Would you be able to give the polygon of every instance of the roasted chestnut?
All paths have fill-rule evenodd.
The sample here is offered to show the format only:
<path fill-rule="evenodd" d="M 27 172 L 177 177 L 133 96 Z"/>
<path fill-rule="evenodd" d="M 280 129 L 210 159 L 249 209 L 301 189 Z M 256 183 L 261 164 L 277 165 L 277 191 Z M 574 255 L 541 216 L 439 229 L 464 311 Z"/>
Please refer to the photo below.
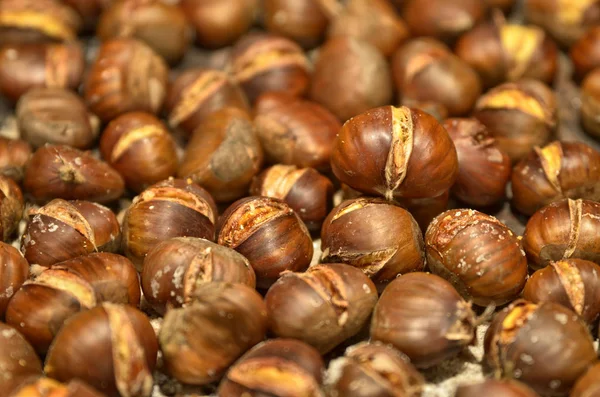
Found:
<path fill-rule="evenodd" d="M 377 291 L 374 284 L 358 269 L 344 264 L 313 265 L 304 273 L 286 272 L 268 291 L 265 297 L 265 301 L 268 313 L 269 328 L 273 334 L 279 337 L 299 339 L 313 346 L 322 354 L 327 353 L 344 341 L 358 333 L 367 323 L 377 299 Z"/>
<path fill-rule="evenodd" d="M 326 9 L 322 6 L 320 0 L 263 0 L 264 22 L 268 31 L 288 38 L 296 42 L 305 48 L 312 48 L 319 44 L 323 38 L 329 24 L 329 16 Z"/>
<path fill-rule="evenodd" d="M 80 380 L 75 379 L 66 384 L 61 383 L 49 378 L 41 377 L 33 382 L 26 383 L 26 385 L 18 389 L 15 393 L 10 395 L 10 397 L 45 397 L 49 396 L 54 397 L 106 397 L 105 394 L 99 392 Z"/>
<path fill-rule="evenodd" d="M 507 380 L 487 379 L 482 382 L 473 384 L 459 386 L 454 397 L 479 397 L 483 396 L 490 397 L 540 397 L 537 393 L 524 384 L 514 380 Z"/>
<path fill-rule="evenodd" d="M 447 191 L 436 197 L 426 198 L 413 198 L 399 199 L 395 200 L 396 203 L 410 212 L 419 226 L 422 232 L 425 232 L 432 220 L 441 213 L 447 210 L 450 198 L 450 192 Z"/>
<path fill-rule="evenodd" d="M 504 377 L 521 381 L 543 396 L 566 396 L 575 382 L 597 359 L 592 337 L 583 321 L 573 312 L 558 304 L 547 302 L 536 304 L 519 299 L 497 314 L 493 320 L 485 335 L 485 360 L 488 366 Z"/>
<path fill-rule="evenodd" d="M 11 139 L 0 137 L 0 175 L 12 179 L 17 182 L 20 182 L 23 178 L 25 167 L 32 153 L 32 148 L 27 142 L 20 139 Z"/>
<path fill-rule="evenodd" d="M 407 355 L 417 368 L 428 368 L 438 364 L 445 359 L 456 355 L 475 340 L 475 317 L 469 303 L 463 300 L 451 284 L 439 276 L 418 272 L 400 276 L 390 283 L 383 292 L 374 310 L 370 330 L 371 340 L 390 344 Z"/>
<path fill-rule="evenodd" d="M 581 90 L 581 121 L 585 132 L 595 137 L 600 137 L 600 68 L 590 71 L 582 83 Z"/>
<path fill-rule="evenodd" d="M 27 279 L 29 275 L 29 265 L 27 261 L 16 248 L 6 243 L 0 242 L 0 320 L 4 319 L 4 314 L 9 301 Z"/>
<path fill-rule="evenodd" d="M 570 50 L 569 55 L 573 65 L 576 78 L 580 80 L 584 78 L 591 71 L 600 66 L 600 26 L 593 26 L 578 40 L 573 45 Z"/>
<path fill-rule="evenodd" d="M 446 192 L 454 183 L 458 170 L 457 154 L 454 145 L 447 132 L 435 118 L 422 111 L 405 107 L 396 108 L 391 106 L 387 106 L 369 110 L 347 121 L 337 136 L 331 157 L 332 171 L 340 181 L 361 192 L 374 195 L 380 195 L 389 200 L 401 198 L 425 198 L 436 197 Z"/>
<path fill-rule="evenodd" d="M 17 329 L 0 322 L 0 368 L 2 368 L 2 376 L 0 376 L 0 389 L 7 396 L 13 396 L 12 392 L 16 391 L 21 385 L 34 380 L 42 376 L 42 364 L 35 351 L 29 343 Z"/>
<path fill-rule="evenodd" d="M 9 241 L 13 234 L 15 232 L 22 217 L 24 208 L 24 202 L 22 193 L 18 185 L 11 179 L 4 176 L 0 176 L 0 235 L 1 241 Z"/>
<path fill-rule="evenodd" d="M 235 249 L 249 260 L 257 276 L 257 287 L 268 288 L 285 271 L 304 271 L 310 264 L 313 254 L 313 246 L 311 237 L 306 227 L 296 212 L 283 201 L 267 197 L 250 196 L 235 202 L 221 215 L 217 229 L 218 243 L 227 247 Z"/>
<path fill-rule="evenodd" d="M 570 397 L 582 397 L 593 396 L 600 392 L 600 364 L 596 364 L 589 369 L 583 376 L 581 376 L 575 384 L 570 394 Z"/>

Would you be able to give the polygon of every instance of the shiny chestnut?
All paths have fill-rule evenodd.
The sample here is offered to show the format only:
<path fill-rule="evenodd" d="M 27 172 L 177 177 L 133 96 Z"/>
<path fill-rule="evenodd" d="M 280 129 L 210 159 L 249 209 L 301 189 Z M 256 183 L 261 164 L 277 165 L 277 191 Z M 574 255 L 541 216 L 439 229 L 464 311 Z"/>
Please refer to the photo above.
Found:
<path fill-rule="evenodd" d="M 19 183 L 23 179 L 25 167 L 32 154 L 32 148 L 26 141 L 19 139 L 11 139 L 0 137 L 0 175 L 10 178 Z"/>
<path fill-rule="evenodd" d="M 6 308 L 11 298 L 28 278 L 29 274 L 29 264 L 17 249 L 6 243 L 0 242 L 0 321 L 4 318 Z"/>
<path fill-rule="evenodd" d="M 263 0 L 264 23 L 267 30 L 275 34 L 281 35 L 295 41 L 304 48 L 313 48 L 321 42 L 329 25 L 329 14 L 319 0 Z"/>

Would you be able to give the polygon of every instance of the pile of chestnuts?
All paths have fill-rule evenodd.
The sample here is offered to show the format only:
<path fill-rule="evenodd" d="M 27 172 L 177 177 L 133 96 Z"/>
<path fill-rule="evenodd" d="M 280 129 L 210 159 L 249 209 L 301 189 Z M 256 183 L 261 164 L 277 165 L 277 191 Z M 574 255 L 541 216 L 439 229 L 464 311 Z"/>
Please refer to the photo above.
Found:
<path fill-rule="evenodd" d="M 0 397 L 600 397 L 600 142 L 600 42 L 600 0 L 0 0 Z"/>

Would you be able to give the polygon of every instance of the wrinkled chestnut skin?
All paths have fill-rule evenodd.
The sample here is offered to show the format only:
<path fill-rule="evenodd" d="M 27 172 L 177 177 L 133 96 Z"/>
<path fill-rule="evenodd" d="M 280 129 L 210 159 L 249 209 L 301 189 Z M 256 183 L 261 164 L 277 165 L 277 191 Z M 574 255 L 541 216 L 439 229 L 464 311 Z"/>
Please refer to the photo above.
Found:
<path fill-rule="evenodd" d="M 309 95 L 310 99 L 320 104 L 329 110 L 343 122 L 355 116 L 372 108 L 385 105 L 392 101 L 393 94 L 389 66 L 385 58 L 377 48 L 367 42 L 348 37 L 336 37 L 328 40 L 320 49 L 315 62 Z"/>
<path fill-rule="evenodd" d="M 106 395 L 99 392 L 80 380 L 75 379 L 66 384 L 61 383 L 46 377 L 41 377 L 33 382 L 29 382 L 24 386 L 18 389 L 15 393 L 10 395 L 10 397 L 45 397 L 49 396 L 54 397 L 106 397 Z"/>
<path fill-rule="evenodd" d="M 27 279 L 29 275 L 29 264 L 17 249 L 6 243 L 0 242 L 0 321 L 4 318 L 4 314 L 9 301 Z"/>
<path fill-rule="evenodd" d="M 591 147 L 581 142 L 571 142 L 555 141 L 542 148 L 536 148 L 531 152 L 515 166 L 512 176 L 512 203 L 516 209 L 529 216 L 546 205 L 564 198 L 579 199 L 586 199 L 596 201 L 600 200 L 600 153 Z"/>
<path fill-rule="evenodd" d="M 456 355 L 473 342 L 475 335 L 475 319 L 469 303 L 463 300 L 450 283 L 438 276 L 426 273 L 410 273 L 397 278 L 389 284 L 383 292 L 374 310 L 370 330 L 371 340 L 390 344 L 406 354 L 417 368 L 428 368 L 436 365 L 445 359 Z"/>
<path fill-rule="evenodd" d="M 329 368 L 330 377 L 334 377 L 339 372 L 339 376 L 327 385 L 328 395 L 332 397 L 352 396 L 357 397 L 393 397 L 397 396 L 414 397 L 420 397 L 425 381 L 423 377 L 410 362 L 407 356 L 391 346 L 376 342 L 362 342 L 348 348 L 344 356 L 331 362 Z"/>
<path fill-rule="evenodd" d="M 597 359 L 592 337 L 583 321 L 573 312 L 558 304 L 550 302 L 543 302 L 538 305 L 520 299 L 496 314 L 486 333 L 484 342 L 485 354 L 484 359 L 486 364 L 500 375 L 509 379 L 515 379 L 524 383 L 540 394 L 546 396 L 566 396 L 575 382 Z"/>
<path fill-rule="evenodd" d="M 0 175 L 10 178 L 19 183 L 23 179 L 25 166 L 32 154 L 32 148 L 27 142 L 20 139 L 11 139 L 0 137 Z"/>
<path fill-rule="evenodd" d="M 257 0 L 181 0 L 180 5 L 196 32 L 196 40 L 201 46 L 209 48 L 217 48 L 226 46 L 233 43 L 246 32 L 247 32 L 254 22 L 258 9 L 258 4 Z"/>
<path fill-rule="evenodd" d="M 36 150 L 26 167 L 23 183 L 25 192 L 32 196 L 35 201 L 42 203 L 58 198 L 69 200 L 86 200 L 104 203 L 113 201 L 121 197 L 124 191 L 124 181 L 120 174 L 106 163 L 93 156 L 91 152 L 83 151 L 63 145 L 46 145 Z"/>
<path fill-rule="evenodd" d="M 295 41 L 304 48 L 312 48 L 316 46 L 321 42 L 329 24 L 329 18 L 326 11 L 320 3 L 320 0 L 263 0 L 263 6 L 264 20 L 266 28 L 269 32 L 283 36 Z"/>
<path fill-rule="evenodd" d="M 0 368 L 2 368 L 2 376 L 0 376 L 0 390 L 8 396 L 12 396 L 12 391 L 16 391 L 23 384 L 42 376 L 42 364 L 35 351 L 26 339 L 14 328 L 9 325 L 0 322 Z"/>
<path fill-rule="evenodd" d="M 235 250 L 245 256 L 250 262 L 257 276 L 257 286 L 261 288 L 268 288 L 285 271 L 304 271 L 309 265 L 313 255 L 313 245 L 309 232 L 297 213 L 283 201 L 272 198 L 251 196 L 236 201 L 221 215 L 217 228 L 218 243 Z"/>
<path fill-rule="evenodd" d="M 189 137 L 195 130 L 210 114 L 227 107 L 235 107 L 249 112 L 249 105 L 244 92 L 228 74 L 222 71 L 209 69 L 193 68 L 184 71 L 170 84 L 165 103 L 165 107 L 168 114 L 168 123 L 173 128 L 180 128 Z"/>
<path fill-rule="evenodd" d="M 543 146 L 550 138 L 557 124 L 557 106 L 554 92 L 548 86 L 537 80 L 524 79 L 513 83 L 504 83 L 492 89 L 480 97 L 476 105 L 473 116 L 486 126 L 488 130 L 496 140 L 500 148 L 506 152 L 514 163 L 523 158 L 536 146 Z"/>
<path fill-rule="evenodd" d="M 570 50 L 569 55 L 573 64 L 575 77 L 581 81 L 588 73 L 600 66 L 600 26 L 594 26 L 589 29 L 581 38 L 574 43 Z"/>
<path fill-rule="evenodd" d="M 128 37 L 135 38 L 145 43 L 170 64 L 178 62 L 184 55 L 191 41 L 191 36 L 184 11 L 175 4 L 168 4 L 158 0 L 118 0 L 113 2 L 102 14 L 97 27 L 97 35 L 103 42 L 116 37 Z"/>
<path fill-rule="evenodd" d="M 129 38 L 118 38 L 104 42 L 100 47 L 96 60 L 89 68 L 84 86 L 84 98 L 90 109 L 94 113 L 105 123 L 124 113 L 134 111 L 142 111 L 156 114 L 161 108 L 167 93 L 168 73 L 168 67 L 162 58 L 153 51 L 150 47 L 138 40 Z"/>
<path fill-rule="evenodd" d="M 17 229 L 19 223 L 22 218 L 24 207 L 24 200 L 20 187 L 11 179 L 4 176 L 0 176 L 0 238 L 5 242 L 10 241 L 13 234 Z"/>
<path fill-rule="evenodd" d="M 454 397 L 479 397 L 483 396 L 490 397 L 540 397 L 537 393 L 524 384 L 515 380 L 505 380 L 487 379 L 480 383 L 459 386 Z"/>
<path fill-rule="evenodd" d="M 436 197 L 446 192 L 454 184 L 458 170 L 458 164 L 456 150 L 448 134 L 440 123 L 433 117 L 422 111 L 405 107 L 396 108 L 391 106 L 387 106 L 369 110 L 347 121 L 337 136 L 331 157 L 332 171 L 340 181 L 363 193 L 383 196 L 389 200 L 403 198 L 425 198 Z"/>
<path fill-rule="evenodd" d="M 260 95 L 266 92 L 282 92 L 294 96 L 300 96 L 306 93 L 310 80 L 310 71 L 308 59 L 299 46 L 294 42 L 286 38 L 273 35 L 256 33 L 245 37 L 236 43 L 232 50 L 230 60 L 229 69 L 234 79 L 244 91 L 252 104 Z"/>
<path fill-rule="evenodd" d="M 128 188 L 138 193 L 153 184 L 175 175 L 178 168 L 178 161 L 175 142 L 170 133 L 163 123 L 152 114 L 141 112 L 133 112 L 123 114 L 110 122 L 104 130 L 99 144 L 102 157 L 116 170 L 122 175 Z"/>
<path fill-rule="evenodd" d="M 393 56 L 391 68 L 396 88 L 400 94 L 402 103 L 413 101 L 428 101 L 441 103 L 447 110 L 450 116 L 463 116 L 470 112 L 481 94 L 481 83 L 478 75 L 470 66 L 452 53 L 449 48 L 439 41 L 429 38 L 417 38 L 409 41 L 399 48 Z"/>
<path fill-rule="evenodd" d="M 149 320 L 143 313 L 130 306 L 105 303 L 100 306 L 78 314 L 71 318 L 60 331 L 50 349 L 45 362 L 44 371 L 48 376 L 63 382 L 78 378 L 110 397 L 128 396 L 150 397 L 153 384 L 152 375 L 156 362 L 158 347 L 157 339 Z"/>
<path fill-rule="evenodd" d="M 583 81 L 581 87 L 581 119 L 583 128 L 586 133 L 594 137 L 600 137 L 600 124 L 599 120 L 600 110 L 600 67 L 590 72 Z"/>
<path fill-rule="evenodd" d="M 335 116 L 325 108 L 313 102 L 300 99 L 282 93 L 265 93 L 257 100 L 254 110 L 254 123 L 258 137 L 265 152 L 266 161 L 273 164 L 295 165 L 299 167 L 311 167 L 324 171 L 329 170 L 331 153 L 336 136 L 342 126 Z"/>
<path fill-rule="evenodd" d="M 31 144 L 35 149 L 47 144 L 66 145 L 79 149 L 86 149 L 92 146 L 98 134 L 99 126 L 99 121 L 95 115 L 89 113 L 82 98 L 72 91 L 61 88 L 32 88 L 19 99 L 16 108 L 17 125 L 22 138 Z"/>
<path fill-rule="evenodd" d="M 295 166 L 275 165 L 265 170 L 254 179 L 250 188 L 250 195 L 271 197 L 285 201 L 298 215 L 312 233 L 319 232 L 323 221 L 332 208 L 333 185 L 329 179 L 312 168 L 304 168 L 300 169 Z"/>
<path fill-rule="evenodd" d="M 444 121 L 443 125 L 454 143 L 458 158 L 458 175 L 456 181 L 451 190 L 453 195 L 465 203 L 477 207 L 483 207 L 492 205 L 502 201 L 506 195 L 506 186 L 510 180 L 511 170 L 511 161 L 507 154 L 499 148 L 497 143 L 485 126 L 475 119 L 471 118 L 452 118 Z"/>
<path fill-rule="evenodd" d="M 592 396 L 597 395 L 600 391 L 600 364 L 596 364 L 589 369 L 584 375 L 580 377 L 573 388 L 571 392 L 570 397 L 581 397 Z"/>
<path fill-rule="evenodd" d="M 84 201 L 67 201 L 60 199 L 55 199 L 39 209 L 30 211 L 29 216 L 29 222 L 21 240 L 21 250 L 29 263 L 47 267 L 59 262 L 97 251 L 105 251 L 114 252 L 119 248 L 121 237 L 119 223 L 114 213 L 109 209 L 96 203 Z"/>
<path fill-rule="evenodd" d="M 214 201 L 208 192 L 190 180 L 171 179 L 153 185 L 138 195 L 126 212 L 122 225 L 123 229 L 122 250 L 141 272 L 143 259 L 151 249 L 160 242 L 175 237 L 193 237 L 204 238 L 212 241 L 215 237 L 215 223 L 218 213 Z"/>
<path fill-rule="evenodd" d="M 85 64 L 82 46 L 77 41 L 67 43 L 6 45 L 0 49 L 0 93 L 14 103 L 24 94 L 31 89 L 44 87 L 65 88 L 76 90 L 82 81 Z"/>
<path fill-rule="evenodd" d="M 218 396 L 223 397 L 235 397 L 245 395 L 251 396 L 282 395 L 295 395 L 309 397 L 322 397 L 321 386 L 324 369 L 324 363 L 318 351 L 311 346 L 295 339 L 281 339 L 273 339 L 260 343 L 245 354 L 231 367 L 219 385 Z"/>
<path fill-rule="evenodd" d="M 163 314 L 170 308 L 179 307 L 191 301 L 196 289 L 203 284 L 211 282 L 218 282 L 241 283 L 255 289 L 256 281 L 256 276 L 249 262 L 244 256 L 229 248 L 221 246 L 204 239 L 189 237 L 176 237 L 157 244 L 148 254 L 144 260 L 141 277 L 142 287 L 146 300 L 158 313 Z"/>
<path fill-rule="evenodd" d="M 600 226 L 600 203 L 587 200 L 576 200 L 566 199 L 554 202 L 534 213 L 527 223 L 523 237 L 523 247 L 526 252 L 530 267 L 535 270 L 543 268 L 553 261 L 572 258 L 588 260 L 600 264 L 600 238 L 597 231 Z"/>
<path fill-rule="evenodd" d="M 315 347 L 321 354 L 325 354 L 347 339 L 357 334 L 366 325 L 377 300 L 377 291 L 374 284 L 358 269 L 344 264 L 325 264 L 312 266 L 304 273 L 285 273 L 268 291 L 265 297 L 268 314 L 269 328 L 272 333 L 279 337 L 299 339 Z"/>
<path fill-rule="evenodd" d="M 478 73 L 484 86 L 490 88 L 507 81 L 514 81 L 524 78 L 536 79 L 550 85 L 553 83 L 558 67 L 558 48 L 552 40 L 541 28 L 530 25 L 507 24 L 503 19 L 497 18 L 489 22 L 480 25 L 463 35 L 456 45 L 456 54 Z"/>
<path fill-rule="evenodd" d="M 179 178 L 189 178 L 209 192 L 217 202 L 231 202 L 246 195 L 252 179 L 261 169 L 263 162 L 263 152 L 258 139 L 251 119 L 247 113 L 240 109 L 228 107 L 218 111 L 209 116 L 198 126 L 186 148 L 185 155 L 178 171 Z"/>
<path fill-rule="evenodd" d="M 192 301 L 184 307 L 169 310 L 166 315 L 159 336 L 159 340 L 167 372 L 178 380 L 187 384 L 204 385 L 220 379 L 230 365 L 247 350 L 264 339 L 267 325 L 266 308 L 262 297 L 254 290 L 246 285 L 217 282 L 203 284 L 196 289 Z"/>
<path fill-rule="evenodd" d="M 383 286 L 401 274 L 416 271 L 422 271 L 424 267 L 423 237 L 418 225 L 409 212 L 400 207 L 382 199 L 366 198 L 359 198 L 344 201 L 329 214 L 323 223 L 321 234 L 321 248 L 322 252 L 321 261 L 344 263 L 351 265 L 361 270 L 377 284 Z"/>
<path fill-rule="evenodd" d="M 534 303 L 549 301 L 560 304 L 577 313 L 588 325 L 594 325 L 600 314 L 600 266 L 592 262 L 578 259 L 568 259 L 563 261 L 552 262 L 546 267 L 535 272 L 528 280 L 523 293 L 523 298 Z"/>

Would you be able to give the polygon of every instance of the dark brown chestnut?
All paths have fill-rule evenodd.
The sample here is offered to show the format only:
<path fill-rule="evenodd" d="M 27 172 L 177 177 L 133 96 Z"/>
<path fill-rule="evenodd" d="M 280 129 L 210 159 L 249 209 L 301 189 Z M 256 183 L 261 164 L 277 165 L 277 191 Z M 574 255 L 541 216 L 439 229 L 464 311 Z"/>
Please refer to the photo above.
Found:
<path fill-rule="evenodd" d="M 478 99 L 473 116 L 486 126 L 488 130 L 496 140 L 500 148 L 508 154 L 512 162 L 516 162 L 527 155 L 536 146 L 543 146 L 550 138 L 557 124 L 557 105 L 554 91 L 538 80 L 524 79 L 513 83 L 504 83 L 492 89 Z"/>
<path fill-rule="evenodd" d="M 201 284 L 195 291 L 191 302 L 184 307 L 172 309 L 167 312 L 159 336 L 166 371 L 178 380 L 188 384 L 203 385 L 219 380 L 235 360 L 252 347 L 264 339 L 266 331 L 267 320 L 265 303 L 260 295 L 253 289 L 245 285 L 219 282 Z"/>
<path fill-rule="evenodd" d="M 313 255 L 313 244 L 308 229 L 295 211 L 283 201 L 273 198 L 252 196 L 235 201 L 221 216 L 217 229 L 218 243 L 227 247 L 235 249 L 249 260 L 257 276 L 257 286 L 267 288 L 286 271 L 304 271 L 309 265 Z"/>
<path fill-rule="evenodd" d="M 344 201 L 329 214 L 323 223 L 321 234 L 321 261 L 346 263 L 360 269 L 378 285 L 384 285 L 399 275 L 410 272 L 424 270 L 424 262 L 423 237 L 418 225 L 409 212 L 400 207 L 382 199 L 366 198 L 358 198 Z"/>
<path fill-rule="evenodd" d="M 1 241 L 10 241 L 13 234 L 17 229 L 19 223 L 22 218 L 24 207 L 24 200 L 20 187 L 11 179 L 4 176 L 0 176 L 0 235 Z"/>
<path fill-rule="evenodd" d="M 470 112 L 481 94 L 482 88 L 480 79 L 474 69 L 451 52 L 451 50 L 442 43 L 431 38 L 417 38 L 407 42 L 397 50 L 392 59 L 392 72 L 396 88 L 400 95 L 402 104 L 409 104 L 413 101 L 428 101 L 442 104 L 451 116 L 463 116 Z"/>
<path fill-rule="evenodd" d="M 220 383 L 218 393 L 219 397 L 234 397 L 248 395 L 261 395 L 318 397 L 322 396 L 321 386 L 324 369 L 324 363 L 318 351 L 308 344 L 292 339 L 271 339 L 257 345 L 240 358 L 229 370 Z"/>
<path fill-rule="evenodd" d="M 360 342 L 362 343 L 348 347 L 343 357 L 331 361 L 328 370 L 327 388 L 328 396 L 333 397 L 353 396 L 358 397 L 376 396 L 383 397 L 401 396 L 406 397 L 421 397 L 425 381 L 423 377 L 410 362 L 407 356 L 391 346 L 376 342 Z"/>
<path fill-rule="evenodd" d="M 539 395 L 525 384 L 514 380 L 507 380 L 487 379 L 479 383 L 459 386 L 454 397 L 479 397 L 483 396 L 490 397 L 539 397 Z"/>
<path fill-rule="evenodd" d="M 278 164 L 295 165 L 299 167 L 311 167 L 324 171 L 329 170 L 331 153 L 336 136 L 341 128 L 341 124 L 335 116 L 325 108 L 316 103 L 300 99 L 281 93 L 267 93 L 259 96 L 254 109 L 254 124 L 267 161 L 272 164 Z"/>
<path fill-rule="evenodd" d="M 205 283 L 216 282 L 243 283 L 254 289 L 256 284 L 256 276 L 248 260 L 237 252 L 229 248 L 218 245 L 205 239 L 189 237 L 176 237 L 160 243 L 150 250 L 143 263 L 143 268 L 141 276 L 142 287 L 146 300 L 157 312 L 164 314 L 169 308 L 178 307 L 190 303 L 197 288 Z"/>
<path fill-rule="evenodd" d="M 507 154 L 499 148 L 497 142 L 490 134 L 486 127 L 477 120 L 472 118 L 452 118 L 444 121 L 443 125 L 451 138 L 457 151 L 458 161 L 458 175 L 456 181 L 451 190 L 453 195 L 465 203 L 477 207 L 485 207 L 503 201 L 506 196 L 506 189 L 511 173 L 511 161 Z"/>
<path fill-rule="evenodd" d="M 456 355 L 473 342 L 475 337 L 475 317 L 469 303 L 463 300 L 451 284 L 439 276 L 418 272 L 400 276 L 390 283 L 383 292 L 374 310 L 370 330 L 371 340 L 390 344 L 407 355 L 417 368 L 428 368 L 438 364 L 445 359 Z"/>
<path fill-rule="evenodd" d="M 84 86 L 84 97 L 91 110 L 104 122 L 108 122 L 121 114 L 132 111 L 143 111 L 155 114 L 161 109 L 167 92 L 168 74 L 168 67 L 161 57 L 145 44 L 135 39 L 125 38 L 108 40 L 101 45 L 96 59 L 89 69 Z"/>
<path fill-rule="evenodd" d="M 584 131 L 588 134 L 594 137 L 600 137 L 600 68 L 590 71 L 583 81 L 581 87 L 581 107 L 580 111 L 581 115 L 581 120 Z"/>
<path fill-rule="evenodd" d="M 152 374 L 156 363 L 158 347 L 156 336 L 148 318 L 141 312 L 131 306 L 105 303 L 100 306 L 73 316 L 60 331 L 50 349 L 46 358 L 44 370 L 48 376 L 63 382 L 75 379 L 83 380 L 109 397 L 125 396 L 151 397 L 153 385 Z"/>
<path fill-rule="evenodd" d="M 573 65 L 576 78 L 582 80 L 590 72 L 600 66 L 600 26 L 593 26 L 578 40 L 573 45 L 570 50 L 569 55 Z"/>
<path fill-rule="evenodd" d="M 520 241 L 507 226 L 495 218 L 475 210 L 465 209 L 457 209 L 447 211 L 437 216 L 429 226 L 425 235 L 425 244 L 428 266 L 431 271 L 449 281 L 464 298 L 480 306 L 494 305 L 498 306 L 514 300 L 521 292 L 527 279 L 528 268 L 526 256 Z"/>
<path fill-rule="evenodd" d="M 93 31 L 103 10 L 107 9 L 113 0 L 62 0 L 62 2 L 66 4 L 76 11 L 81 17 L 83 21 L 83 25 L 86 32 Z"/>
<path fill-rule="evenodd" d="M 369 110 L 347 121 L 337 136 L 331 158 L 332 170 L 337 178 L 354 189 L 364 193 L 383 196 L 389 200 L 403 198 L 424 198 L 437 197 L 449 190 L 455 180 L 458 170 L 457 154 L 453 143 L 443 126 L 433 117 L 422 111 L 405 107 L 396 108 L 391 106 L 387 106 Z"/>
<path fill-rule="evenodd" d="M 295 166 L 281 165 L 275 165 L 265 170 L 254 179 L 250 189 L 250 195 L 271 197 L 285 201 L 299 216 L 311 232 L 317 232 L 321 230 L 322 223 L 332 207 L 333 185 L 329 179 L 312 168 L 306 168 L 300 169 Z"/>
<path fill-rule="evenodd" d="M 29 343 L 17 329 L 0 322 L 0 367 L 2 370 L 2 376 L 0 376 L 0 389 L 7 396 L 13 396 L 12 392 L 16 391 L 21 385 L 36 379 L 42 376 L 42 364 L 35 351 Z"/>
<path fill-rule="evenodd" d="M 54 88 L 64 88 L 76 90 L 82 81 L 85 64 L 82 46 L 76 42 L 67 42 L 69 43 L 7 45 L 0 48 L 0 93 L 13 102 L 15 102 L 30 89 L 43 87 Z"/>
<path fill-rule="evenodd" d="M 588 260 L 600 264 L 600 237 L 596 231 L 600 224 L 600 203 L 587 200 L 579 200 L 564 199 L 550 204 L 534 213 L 527 223 L 523 237 L 523 246 L 528 258 L 530 267 L 535 270 L 545 267 L 553 261 L 558 261 L 571 258 Z"/>
<path fill-rule="evenodd" d="M 240 109 L 228 107 L 218 111 L 209 116 L 198 126 L 186 148 L 184 158 L 178 171 L 179 178 L 189 178 L 210 192 L 217 202 L 230 202 L 244 196 L 247 192 L 252 179 L 261 169 L 263 162 L 263 152 L 250 116 L 244 111 Z"/>
<path fill-rule="evenodd" d="M 178 163 L 176 143 L 163 123 L 152 114 L 141 112 L 130 112 L 122 115 L 111 121 L 104 130 L 99 144 L 102 157 L 116 170 L 122 175 L 128 188 L 136 192 L 140 192 L 149 186 L 175 175 L 178 168 Z"/>
<path fill-rule="evenodd" d="M 450 191 L 447 191 L 436 197 L 426 198 L 404 198 L 395 200 L 396 203 L 407 210 L 414 218 L 423 233 L 424 233 L 431 222 L 436 216 L 448 209 L 450 198 Z"/>
<path fill-rule="evenodd" d="M 322 354 L 329 352 L 338 345 L 359 332 L 367 323 L 377 299 L 377 291 L 374 284 L 359 269 L 343 264 L 312 265 L 305 273 L 287 272 L 269 289 L 265 297 L 265 301 L 268 313 L 269 328 L 271 332 L 279 337 L 299 339 L 313 346 Z"/>
<path fill-rule="evenodd" d="M 18 389 L 14 394 L 10 394 L 10 397 L 106 397 L 106 395 L 99 392 L 85 383 L 75 379 L 66 384 L 61 383 L 52 379 L 45 377 L 41 377 L 38 379 L 28 383 L 24 386 Z"/>
<path fill-rule="evenodd" d="M 389 66 L 383 54 L 374 46 L 368 42 L 349 37 L 336 37 L 328 40 L 320 49 L 315 62 L 309 95 L 310 99 L 322 105 L 329 110 L 343 122 L 355 116 L 372 108 L 389 104 L 393 97 L 391 76 Z"/>
<path fill-rule="evenodd" d="M 0 137 L 0 175 L 12 179 L 17 182 L 19 182 L 23 179 L 25 166 L 32 154 L 32 148 L 27 142 L 20 139 L 11 139 Z"/>
<path fill-rule="evenodd" d="M 16 248 L 6 243 L 0 242 L 0 320 L 4 319 L 4 314 L 9 301 L 27 279 L 29 275 L 29 265 L 27 261 Z"/>
<path fill-rule="evenodd" d="M 583 321 L 573 312 L 558 304 L 547 302 L 536 304 L 519 299 L 497 314 L 486 332 L 484 344 L 485 350 L 485 361 L 489 367 L 505 378 L 518 380 L 526 384 L 540 394 L 546 396 L 566 396 L 576 381 L 597 359 L 592 337 Z"/>
<path fill-rule="evenodd" d="M 590 368 L 587 372 L 578 379 L 573 388 L 570 394 L 570 397 L 590 397 L 596 395 L 600 392 L 600 364 L 596 364 Z"/>
<path fill-rule="evenodd" d="M 275 34 L 281 35 L 295 41 L 305 48 L 312 48 L 319 44 L 323 38 L 329 24 L 329 16 L 326 8 L 322 7 L 322 0 L 264 0 L 263 4 L 264 22 L 267 30 Z"/>

